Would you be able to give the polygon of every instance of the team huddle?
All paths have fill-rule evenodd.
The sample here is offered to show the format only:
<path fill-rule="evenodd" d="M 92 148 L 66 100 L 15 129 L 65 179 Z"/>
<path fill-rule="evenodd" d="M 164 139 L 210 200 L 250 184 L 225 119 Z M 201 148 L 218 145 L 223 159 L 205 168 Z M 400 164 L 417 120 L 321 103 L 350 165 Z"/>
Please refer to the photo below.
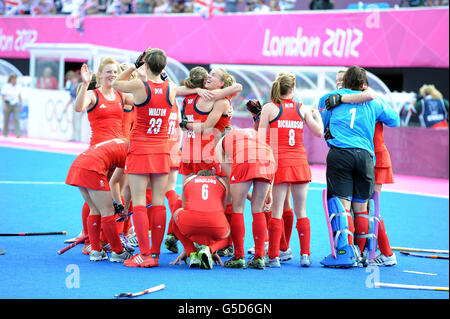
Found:
<path fill-rule="evenodd" d="M 353 67 L 337 75 L 337 90 L 321 98 L 318 109 L 304 105 L 294 100 L 296 84 L 294 75 L 280 72 L 272 84 L 270 95 L 271 101 L 262 106 L 258 100 L 248 100 L 247 108 L 254 120 L 253 128 L 235 128 L 229 123 L 233 113 L 231 101 L 243 88 L 224 68 L 214 68 L 209 73 L 202 67 L 194 67 L 179 87 L 171 82 L 164 71 L 168 60 L 163 50 L 148 49 L 131 65 L 120 65 L 112 58 L 103 59 L 95 76 L 85 64 L 80 71 L 82 79 L 74 105 L 76 112 L 87 112 L 92 131 L 90 147 L 75 159 L 69 170 L 66 183 L 78 187 L 85 202 L 82 211 L 83 234 L 88 235 L 82 251 L 93 261 L 108 260 L 122 263 L 128 267 L 157 267 L 163 242 L 168 250 L 178 254 L 178 242 L 184 247 L 172 264 L 186 263 L 191 267 L 211 269 L 215 263 L 230 268 L 250 268 L 281 267 L 281 263 L 293 258 L 290 243 L 294 222 L 300 244 L 300 266 L 311 266 L 310 249 L 311 227 L 305 210 L 311 173 L 303 141 L 303 131 L 305 124 L 317 138 L 325 137 L 330 149 L 327 158 L 327 196 L 324 200 L 329 212 L 328 223 L 333 254 L 320 261 L 326 267 L 353 267 L 371 263 L 387 266 L 396 265 L 395 254 L 391 251 L 384 224 L 374 208 L 374 194 L 378 195 L 382 184 L 393 183 L 392 169 L 383 136 L 382 125 L 397 126 L 399 122 L 398 114 L 369 88 L 364 69 Z M 251 206 L 254 247 L 247 251 L 254 256 L 246 262 L 244 246 L 245 231 L 244 212 L 247 200 Z M 183 191 L 179 195 L 175 190 L 178 174 L 182 175 Z M 369 258 L 369 252 L 378 246 L 380 254 Z M 183 98 L 182 107 L 177 105 L 177 97 Z M 171 217 L 166 226 L 167 207 Z M 140 253 L 134 254 L 134 247 L 138 247 Z M 231 257 L 223 263 L 220 257 Z"/>

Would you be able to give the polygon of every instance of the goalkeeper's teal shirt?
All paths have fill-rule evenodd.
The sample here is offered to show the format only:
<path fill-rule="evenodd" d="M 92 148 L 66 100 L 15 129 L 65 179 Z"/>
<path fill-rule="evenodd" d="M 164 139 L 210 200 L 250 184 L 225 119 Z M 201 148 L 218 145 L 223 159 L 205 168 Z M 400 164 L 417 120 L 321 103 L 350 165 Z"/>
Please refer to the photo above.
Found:
<path fill-rule="evenodd" d="M 345 103 L 338 106 L 329 111 L 326 110 L 325 101 L 329 95 L 338 93 L 342 95 L 361 93 L 361 91 L 355 91 L 347 89 L 339 89 L 325 95 L 320 99 L 318 108 L 321 113 L 324 127 L 329 127 L 330 133 L 335 138 L 327 140 L 327 144 L 340 148 L 357 148 L 366 150 L 373 156 L 375 164 L 375 158 L 373 141 L 375 126 L 376 122 L 382 122 L 386 125 L 391 127 L 398 126 L 400 122 L 398 113 L 391 107 L 380 97 L 378 97 L 371 101 L 365 102 L 361 104 L 349 104 Z"/>

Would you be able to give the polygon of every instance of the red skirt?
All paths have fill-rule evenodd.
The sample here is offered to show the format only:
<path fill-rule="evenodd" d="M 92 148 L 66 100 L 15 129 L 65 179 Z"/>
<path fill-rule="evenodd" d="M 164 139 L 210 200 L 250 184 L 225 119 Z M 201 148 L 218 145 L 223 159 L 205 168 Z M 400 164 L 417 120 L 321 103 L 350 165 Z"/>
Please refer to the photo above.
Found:
<path fill-rule="evenodd" d="M 128 174 L 166 174 L 170 172 L 170 167 L 171 162 L 170 158 L 170 154 L 165 153 L 159 154 L 136 154 L 128 153 L 126 158 L 125 173 Z"/>
<path fill-rule="evenodd" d="M 392 171 L 392 167 L 375 167 L 375 184 L 390 184 L 394 183 L 393 173 Z"/>
<path fill-rule="evenodd" d="M 254 163 L 244 163 L 233 165 L 231 169 L 230 184 L 249 181 L 254 179 L 265 180 L 270 183 L 271 183 L 274 177 L 275 171 L 275 163 L 268 161 L 261 161 L 259 160 Z"/>
<path fill-rule="evenodd" d="M 101 174 L 95 171 L 88 170 L 83 168 L 75 167 L 70 167 L 65 183 L 69 185 L 80 187 L 84 187 L 88 189 L 106 191 L 110 191 L 109 183 L 105 174 Z"/>

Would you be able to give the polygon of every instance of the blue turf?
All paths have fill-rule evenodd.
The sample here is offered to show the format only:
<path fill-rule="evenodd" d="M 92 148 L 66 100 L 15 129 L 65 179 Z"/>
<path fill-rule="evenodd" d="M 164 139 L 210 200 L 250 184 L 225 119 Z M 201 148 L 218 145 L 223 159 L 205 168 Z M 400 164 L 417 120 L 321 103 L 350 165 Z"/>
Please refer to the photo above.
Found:
<path fill-rule="evenodd" d="M 441 292 L 381 288 L 377 289 L 368 287 L 378 275 L 380 282 L 438 286 L 449 286 L 448 261 L 403 256 L 397 252 L 398 266 L 386 268 L 325 269 L 318 262 L 330 252 L 321 197 L 322 185 L 311 183 L 307 203 L 307 210 L 311 223 L 311 238 L 312 268 L 299 268 L 299 242 L 295 227 L 290 240 L 295 259 L 281 265 L 281 269 L 256 270 L 252 269 L 238 270 L 216 267 L 212 270 L 189 269 L 186 265 L 176 266 L 168 265 L 177 256 L 167 251 L 163 245 L 159 268 L 150 269 L 135 269 L 108 262 L 90 262 L 87 256 L 81 254 L 81 245 L 60 256 L 55 252 L 65 246 L 63 240 L 78 234 L 81 229 L 81 209 L 83 201 L 76 188 L 62 184 L 12 184 L 7 181 L 64 182 L 67 171 L 76 156 L 5 148 L 0 148 L 0 190 L 3 207 L 0 233 L 60 231 L 67 230 L 68 236 L 0 237 L 0 248 L 6 250 L 6 255 L 0 256 L 0 299 L 34 298 L 55 299 L 111 298 L 118 292 L 136 292 L 163 283 L 167 286 L 164 291 L 139 297 L 153 299 L 330 299 L 338 298 L 391 299 L 449 299 L 449 293 Z M 449 249 L 449 199 L 396 193 L 383 192 L 381 196 L 381 213 L 384 217 L 391 245 L 424 248 Z M 248 206 L 245 213 L 246 232 L 245 250 L 254 245 L 251 233 L 251 217 Z M 74 269 L 79 273 L 79 288 L 71 287 Z M 407 273 L 403 270 L 433 273 L 438 275 L 431 276 Z"/>

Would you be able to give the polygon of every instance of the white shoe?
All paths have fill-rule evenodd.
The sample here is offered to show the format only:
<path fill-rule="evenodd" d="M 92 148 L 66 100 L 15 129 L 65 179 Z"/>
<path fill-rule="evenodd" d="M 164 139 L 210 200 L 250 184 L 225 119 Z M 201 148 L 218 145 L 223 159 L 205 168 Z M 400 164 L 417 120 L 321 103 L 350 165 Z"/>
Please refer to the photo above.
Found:
<path fill-rule="evenodd" d="M 395 253 L 388 257 L 380 253 L 380 254 L 371 261 L 370 260 L 370 264 L 378 266 L 392 266 L 397 264 L 396 256 Z"/>
<path fill-rule="evenodd" d="M 252 248 L 248 249 L 248 254 L 250 254 L 254 255 L 255 251 L 255 247 L 253 246 Z M 269 243 L 267 240 L 265 243 L 265 248 L 264 248 L 267 255 Z"/>
<path fill-rule="evenodd" d="M 311 260 L 309 255 L 305 254 L 301 255 L 300 259 L 300 263 L 301 267 L 309 267 L 311 264 Z"/>
<path fill-rule="evenodd" d="M 133 247 L 138 247 L 139 244 L 138 243 L 137 235 L 134 232 L 133 234 L 129 235 L 126 236 L 128 241 L 128 244 Z"/>
<path fill-rule="evenodd" d="M 122 253 L 120 254 L 115 253 L 114 251 L 111 253 L 110 262 L 116 262 L 123 263 L 124 261 L 133 257 L 133 254 L 126 249 L 124 248 Z"/>
<path fill-rule="evenodd" d="M 102 251 L 91 250 L 90 254 L 90 261 L 101 261 L 109 259 L 105 251 L 101 250 Z"/>
<path fill-rule="evenodd" d="M 267 254 L 264 258 L 265 266 L 268 267 L 275 268 L 279 268 L 281 267 L 280 262 L 279 256 L 272 259 L 269 258 Z"/>
<path fill-rule="evenodd" d="M 291 260 L 293 257 L 292 253 L 291 248 L 289 248 L 285 251 L 280 250 L 279 253 L 279 257 L 280 261 L 284 262 L 285 261 Z"/>

